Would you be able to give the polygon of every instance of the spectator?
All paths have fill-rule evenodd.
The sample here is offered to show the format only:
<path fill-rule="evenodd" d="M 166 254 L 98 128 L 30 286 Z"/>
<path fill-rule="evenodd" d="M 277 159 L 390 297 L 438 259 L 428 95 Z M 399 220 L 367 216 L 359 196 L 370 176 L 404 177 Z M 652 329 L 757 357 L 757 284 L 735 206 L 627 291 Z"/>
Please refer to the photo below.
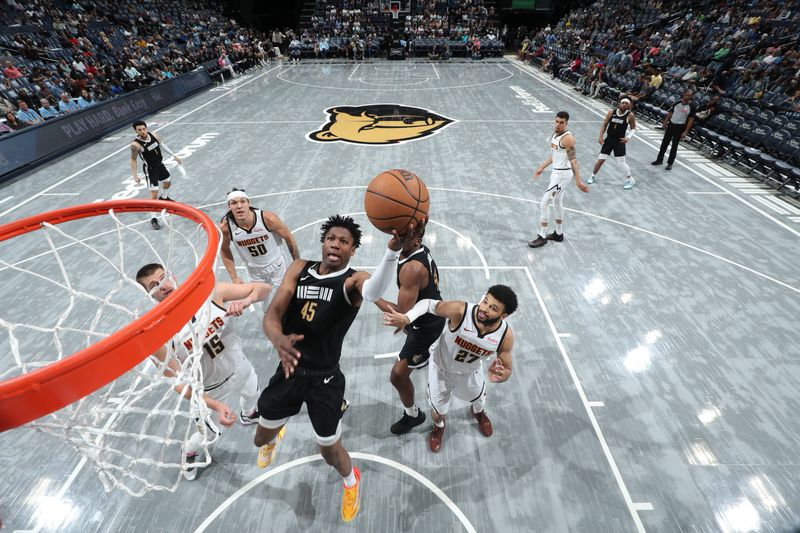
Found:
<path fill-rule="evenodd" d="M 59 104 L 59 111 L 64 114 L 73 112 L 79 110 L 78 104 L 71 100 L 68 93 L 65 92 L 61 94 L 61 98 Z"/>
<path fill-rule="evenodd" d="M 10 111 L 6 113 L 6 121 L 5 123 L 7 127 L 13 131 L 16 131 L 25 127 L 25 124 L 21 123 L 13 112 Z"/>
<path fill-rule="evenodd" d="M 78 107 L 82 109 L 96 104 L 96 101 L 92 97 L 88 91 L 84 89 L 81 92 L 81 96 L 78 98 L 77 103 Z"/>
<path fill-rule="evenodd" d="M 50 101 L 46 98 L 42 98 L 40 101 L 40 106 L 38 111 L 40 115 L 45 121 L 56 117 L 60 114 L 58 110 L 51 106 Z"/>
<path fill-rule="evenodd" d="M 5 67 L 3 72 L 6 77 L 10 79 L 14 79 L 23 78 L 24 76 L 20 70 L 16 67 L 9 61 L 5 61 Z"/>
<path fill-rule="evenodd" d="M 220 69 L 227 70 L 230 74 L 231 78 L 237 77 L 232 64 L 226 53 L 222 52 L 221 56 L 219 57 L 217 62 Z"/>
<path fill-rule="evenodd" d="M 42 117 L 34 110 L 29 108 L 25 100 L 19 100 L 17 104 L 19 109 L 16 114 L 16 118 L 25 126 L 31 126 L 38 123 L 43 122 Z"/>

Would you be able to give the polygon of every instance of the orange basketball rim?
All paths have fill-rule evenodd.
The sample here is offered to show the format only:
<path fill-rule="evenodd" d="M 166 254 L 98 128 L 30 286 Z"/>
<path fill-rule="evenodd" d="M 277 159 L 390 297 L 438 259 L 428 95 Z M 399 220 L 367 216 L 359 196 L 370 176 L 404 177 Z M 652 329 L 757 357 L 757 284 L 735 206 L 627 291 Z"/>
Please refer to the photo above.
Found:
<path fill-rule="evenodd" d="M 70 207 L 44 213 L 0 226 L 0 242 L 40 229 L 45 222 L 55 225 L 65 222 L 107 214 L 111 210 L 117 213 L 128 212 L 165 212 L 192 220 L 202 226 L 208 237 L 208 245 L 196 268 L 185 281 L 161 303 L 122 329 L 90 346 L 51 364 L 0 383 L 0 431 L 11 429 L 56 411 L 88 395 L 117 378 L 137 365 L 161 346 L 187 323 L 207 299 L 213 290 L 215 282 L 213 267 L 219 240 L 216 226 L 210 218 L 199 210 L 181 203 L 152 200 L 116 200 Z"/>

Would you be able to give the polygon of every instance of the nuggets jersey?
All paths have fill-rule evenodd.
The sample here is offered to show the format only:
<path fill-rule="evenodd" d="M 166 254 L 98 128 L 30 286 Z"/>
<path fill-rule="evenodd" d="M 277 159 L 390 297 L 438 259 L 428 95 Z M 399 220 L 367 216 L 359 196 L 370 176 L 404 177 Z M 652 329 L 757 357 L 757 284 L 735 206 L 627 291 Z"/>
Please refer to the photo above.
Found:
<path fill-rule="evenodd" d="M 620 110 L 615 110 L 612 114 L 612 116 L 607 128 L 607 138 L 612 139 L 620 139 L 626 136 L 625 135 L 628 127 L 628 117 L 630 113 L 630 110 L 625 110 L 622 114 L 618 114 Z"/>
<path fill-rule="evenodd" d="M 345 291 L 345 281 L 357 271 L 350 267 L 324 275 L 318 274 L 319 262 L 307 262 L 298 276 L 296 290 L 282 319 L 282 329 L 284 334 L 301 334 L 305 337 L 294 345 L 301 354 L 298 366 L 309 369 L 325 369 L 334 367 L 339 363 L 344 338 L 360 308 L 352 306 Z"/>
<path fill-rule="evenodd" d="M 229 212 L 224 218 L 227 222 L 231 239 L 241 258 L 253 278 L 266 280 L 275 268 L 282 266 L 283 256 L 281 250 L 283 239 L 278 235 L 271 232 L 264 222 L 262 211 L 251 207 L 251 211 L 255 214 L 255 224 L 249 229 L 240 227 Z"/>
<path fill-rule="evenodd" d="M 233 317 L 226 316 L 226 310 L 218 305 L 213 301 L 210 306 L 209 324 L 203 336 L 203 353 L 200 359 L 203 376 L 203 383 L 206 389 L 212 389 L 224 382 L 232 375 L 244 357 L 240 340 L 232 322 Z M 192 324 L 186 324 L 176 336 L 172 338 L 178 360 L 184 361 L 191 351 L 196 340 L 192 334 Z"/>
<path fill-rule="evenodd" d="M 427 299 L 442 300 L 438 285 L 439 278 L 437 266 L 430 253 L 430 251 L 424 244 L 420 248 L 408 256 L 398 261 L 397 272 L 397 286 L 400 287 L 400 272 L 403 266 L 410 261 L 417 261 L 421 263 L 428 273 L 428 281 L 427 285 L 421 288 L 418 293 L 417 302 L 423 299 Z M 423 327 L 443 327 L 445 319 L 427 313 L 416 319 L 410 326 Z"/>
<path fill-rule="evenodd" d="M 567 131 L 559 135 L 554 133 L 550 141 L 552 164 L 554 170 L 570 170 L 571 167 L 566 150 L 561 144 L 561 140 L 567 135 L 571 135 L 571 132 Z"/>
<path fill-rule="evenodd" d="M 508 326 L 505 320 L 501 320 L 498 329 L 481 336 L 475 324 L 476 304 L 465 304 L 465 313 L 461 322 L 452 332 L 449 326 L 445 327 L 432 355 L 437 366 L 451 373 L 462 374 L 470 374 L 479 369 L 483 359 L 495 356 L 504 339 Z"/>

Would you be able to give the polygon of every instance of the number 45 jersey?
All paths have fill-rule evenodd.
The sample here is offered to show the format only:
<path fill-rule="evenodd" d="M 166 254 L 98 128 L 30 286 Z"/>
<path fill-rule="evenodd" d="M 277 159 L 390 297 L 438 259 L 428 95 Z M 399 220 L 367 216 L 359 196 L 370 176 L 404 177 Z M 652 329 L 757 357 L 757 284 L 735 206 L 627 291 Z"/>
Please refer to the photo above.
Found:
<path fill-rule="evenodd" d="M 460 324 L 452 332 L 449 323 L 446 324 L 437 345 L 433 349 L 432 357 L 436 366 L 450 373 L 463 374 L 472 374 L 481 367 L 482 360 L 494 357 L 508 329 L 508 325 L 505 320 L 501 320 L 499 326 L 493 331 L 480 335 L 475 324 L 477 305 L 465 303 L 465 312 Z"/>
<path fill-rule="evenodd" d="M 297 365 L 309 369 L 326 369 L 335 367 L 339 363 L 344 338 L 360 308 L 352 306 L 345 291 L 345 281 L 357 271 L 349 267 L 324 275 L 318 273 L 320 262 L 307 262 L 299 274 L 294 294 L 283 317 L 282 328 L 284 334 L 303 334 L 304 338 L 293 345 L 302 354 Z"/>
<path fill-rule="evenodd" d="M 212 390 L 230 378 L 245 357 L 242 348 L 241 341 L 235 330 L 233 322 L 234 317 L 226 316 L 226 310 L 212 301 L 209 307 L 209 324 L 201 340 L 203 353 L 200 359 L 203 376 L 203 382 L 205 390 Z M 194 344 L 197 340 L 192 333 L 192 324 L 186 324 L 178 335 L 173 338 L 173 344 L 177 356 L 180 361 L 184 361 L 193 348 Z"/>

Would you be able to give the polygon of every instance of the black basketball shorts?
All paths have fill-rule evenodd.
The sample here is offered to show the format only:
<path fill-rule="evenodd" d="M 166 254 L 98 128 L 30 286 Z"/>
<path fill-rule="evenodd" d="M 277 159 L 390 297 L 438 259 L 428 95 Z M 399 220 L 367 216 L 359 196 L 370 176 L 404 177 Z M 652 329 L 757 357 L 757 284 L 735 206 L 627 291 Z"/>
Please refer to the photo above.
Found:
<path fill-rule="evenodd" d="M 407 360 L 409 368 L 414 369 L 422 368 L 427 366 L 430 355 L 430 347 L 437 341 L 441 334 L 444 326 L 443 320 L 441 326 L 415 326 L 411 325 L 406 327 L 405 331 L 407 335 L 405 342 L 398 356 L 398 360 Z"/>
<path fill-rule="evenodd" d="M 296 415 L 304 402 L 306 404 L 310 421 L 317 436 L 323 438 L 335 435 L 342 413 L 346 381 L 342 371 L 337 368 L 328 375 L 304 375 L 299 367 L 297 373 L 286 379 L 281 364 L 261 394 L 258 403 L 259 416 L 267 420 L 279 420 Z"/>
<path fill-rule="evenodd" d="M 147 177 L 151 188 L 158 188 L 159 182 L 170 178 L 170 174 L 163 164 L 159 163 L 160 164 L 146 165 L 145 164 L 144 171 Z"/>
<path fill-rule="evenodd" d="M 606 155 L 606 156 L 612 153 L 612 150 L 615 157 L 622 157 L 626 155 L 626 145 L 620 142 L 619 143 L 619 139 L 611 138 L 607 137 L 604 142 L 601 148 L 600 154 Z"/>

